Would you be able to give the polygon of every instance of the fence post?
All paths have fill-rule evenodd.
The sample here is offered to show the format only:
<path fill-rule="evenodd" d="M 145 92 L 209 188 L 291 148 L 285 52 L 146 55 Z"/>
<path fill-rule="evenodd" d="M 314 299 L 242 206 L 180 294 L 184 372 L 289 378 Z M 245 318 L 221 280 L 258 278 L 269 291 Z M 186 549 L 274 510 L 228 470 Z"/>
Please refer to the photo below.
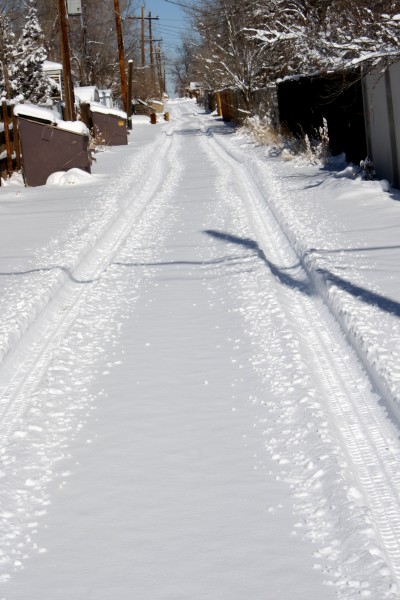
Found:
<path fill-rule="evenodd" d="M 221 117 L 223 116 L 221 102 L 220 92 L 218 90 L 216 93 L 216 99 L 218 116 Z"/>
<path fill-rule="evenodd" d="M 16 170 L 19 171 L 21 170 L 21 159 L 20 142 L 18 124 L 18 120 L 14 113 L 13 105 L 11 109 L 12 111 L 13 134 L 13 143 L 14 151 L 16 158 Z"/>
<path fill-rule="evenodd" d="M 89 130 L 92 129 L 93 125 L 91 117 L 90 104 L 83 101 L 80 105 L 80 117 L 82 122 L 87 126 Z"/>
<path fill-rule="evenodd" d="M 10 178 L 14 170 L 13 169 L 12 152 L 9 127 L 10 122 L 9 121 L 8 112 L 7 101 L 4 95 L 2 97 L 2 111 L 4 126 L 4 132 L 6 148 L 7 156 L 7 173 Z"/>

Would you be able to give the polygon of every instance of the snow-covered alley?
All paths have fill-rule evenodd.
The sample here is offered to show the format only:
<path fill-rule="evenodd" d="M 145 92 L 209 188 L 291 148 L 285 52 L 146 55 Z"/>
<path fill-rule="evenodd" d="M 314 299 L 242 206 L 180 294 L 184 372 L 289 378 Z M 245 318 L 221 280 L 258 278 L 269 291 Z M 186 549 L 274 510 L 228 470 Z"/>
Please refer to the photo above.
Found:
<path fill-rule="evenodd" d="M 129 145 L 99 154 L 91 177 L 31 189 L 11 185 L 0 190 L 2 252 L 0 256 L 0 459 L 0 598 L 7 600 L 143 599 L 238 600 L 398 599 L 400 572 L 400 446 L 398 429 L 400 390 L 400 292 L 398 288 L 400 204 L 375 183 L 353 181 L 313 167 L 291 165 L 265 156 L 265 150 L 189 101 L 171 102 L 171 123 L 135 124 Z"/>

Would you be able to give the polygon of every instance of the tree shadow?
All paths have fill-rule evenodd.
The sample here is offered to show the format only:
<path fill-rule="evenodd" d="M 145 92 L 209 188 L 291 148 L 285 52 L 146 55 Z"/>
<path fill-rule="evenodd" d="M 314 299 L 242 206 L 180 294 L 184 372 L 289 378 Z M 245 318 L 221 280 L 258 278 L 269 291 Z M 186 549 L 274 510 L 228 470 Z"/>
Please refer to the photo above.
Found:
<path fill-rule="evenodd" d="M 300 263 L 298 263 L 289 267 L 281 268 L 267 258 L 264 252 L 259 246 L 257 242 L 249 238 L 243 238 L 224 232 L 213 230 L 204 230 L 204 233 L 216 239 L 232 244 L 241 246 L 253 252 L 255 256 L 264 262 L 274 276 L 284 285 L 301 291 L 309 295 L 313 294 L 309 280 L 298 280 L 287 272 L 300 267 Z"/>
<path fill-rule="evenodd" d="M 377 246 L 354 248 L 348 248 L 326 249 L 320 249 L 310 248 L 307 252 L 307 254 L 330 254 L 358 253 L 378 251 L 391 250 L 395 250 L 400 249 L 400 245 L 393 245 L 389 246 Z"/>
<path fill-rule="evenodd" d="M 345 291 L 364 303 L 369 305 L 378 307 L 380 310 L 398 317 L 400 316 L 400 302 L 391 299 L 371 291 L 337 276 L 325 269 L 317 269 L 317 272 L 322 275 L 323 278 Z"/>
<path fill-rule="evenodd" d="M 45 272 L 60 271 L 65 273 L 72 282 L 79 284 L 89 284 L 93 283 L 98 280 L 98 278 L 92 279 L 78 279 L 72 274 L 70 270 L 63 266 L 56 265 L 49 267 L 40 267 L 33 269 L 26 270 L 20 271 L 0 272 L 0 276 L 13 276 L 13 277 Z"/>
<path fill-rule="evenodd" d="M 249 238 L 243 238 L 224 232 L 212 230 L 205 230 L 204 233 L 216 239 L 232 244 L 239 245 L 253 252 L 258 258 L 262 260 L 276 278 L 284 285 L 291 288 L 297 289 L 308 295 L 314 295 L 315 291 L 308 277 L 306 281 L 297 279 L 286 272 L 298 268 L 301 264 L 299 263 L 288 268 L 280 268 L 268 259 L 263 251 L 259 246 L 257 242 Z M 317 269 L 316 272 L 320 274 L 326 281 L 333 283 L 345 291 L 366 304 L 377 307 L 381 310 L 395 316 L 400 316 L 400 303 L 387 297 L 381 295 L 341 278 L 325 269 Z"/>
<path fill-rule="evenodd" d="M 224 256 L 218 259 L 204 260 L 176 260 L 170 261 L 148 262 L 133 261 L 129 262 L 115 261 L 106 265 L 103 272 L 107 271 L 110 267 L 115 266 L 131 268 L 152 267 L 186 266 L 191 267 L 208 267 L 231 264 L 240 264 L 248 257 L 244 254 L 240 256 Z M 80 279 L 73 275 L 70 270 L 63 266 L 57 266 L 41 267 L 27 270 L 4 272 L 0 272 L 0 277 L 15 277 L 39 273 L 43 273 L 55 271 L 60 271 L 65 273 L 72 282 L 80 285 L 85 284 L 91 284 L 101 280 L 101 275 L 95 278 L 89 279 Z M 248 272 L 250 269 L 244 269 L 240 272 Z"/>

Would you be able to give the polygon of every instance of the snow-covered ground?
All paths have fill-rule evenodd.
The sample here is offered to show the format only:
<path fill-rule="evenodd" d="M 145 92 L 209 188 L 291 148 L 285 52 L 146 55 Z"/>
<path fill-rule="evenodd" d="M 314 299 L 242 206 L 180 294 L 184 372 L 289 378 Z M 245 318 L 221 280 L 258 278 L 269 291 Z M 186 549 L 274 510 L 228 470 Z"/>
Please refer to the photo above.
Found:
<path fill-rule="evenodd" d="M 400 294 L 399 195 L 382 191 L 380 184 L 337 177 L 333 172 L 267 157 L 267 151 L 187 100 L 170 103 L 171 122 L 153 125 L 137 120 L 128 145 L 98 154 L 92 176 L 52 177 L 52 184 L 31 190 L 14 184 L 0 189 L 0 358 L 0 529 L 0 597 L 7 600 L 138 599 L 241 600 L 399 598 L 400 560 L 400 449 L 398 425 L 400 414 Z"/>

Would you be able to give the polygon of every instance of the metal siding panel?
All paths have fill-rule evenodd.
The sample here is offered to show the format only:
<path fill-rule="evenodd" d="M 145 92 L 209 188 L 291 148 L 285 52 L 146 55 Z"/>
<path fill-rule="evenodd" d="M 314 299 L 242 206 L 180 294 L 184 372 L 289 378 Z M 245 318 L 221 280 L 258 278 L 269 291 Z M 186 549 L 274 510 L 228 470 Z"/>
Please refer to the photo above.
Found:
<path fill-rule="evenodd" d="M 394 125 L 394 133 L 396 142 L 397 152 L 397 172 L 400 173 L 400 62 L 397 62 L 390 67 L 390 75 L 392 94 L 393 107 Z"/>
<path fill-rule="evenodd" d="M 386 178 L 391 182 L 393 178 L 389 118 L 387 107 L 387 96 L 386 91 L 385 78 L 380 71 L 377 69 L 366 76 L 366 81 L 367 101 L 369 117 L 370 131 L 371 151 L 374 167 L 379 177 Z"/>

